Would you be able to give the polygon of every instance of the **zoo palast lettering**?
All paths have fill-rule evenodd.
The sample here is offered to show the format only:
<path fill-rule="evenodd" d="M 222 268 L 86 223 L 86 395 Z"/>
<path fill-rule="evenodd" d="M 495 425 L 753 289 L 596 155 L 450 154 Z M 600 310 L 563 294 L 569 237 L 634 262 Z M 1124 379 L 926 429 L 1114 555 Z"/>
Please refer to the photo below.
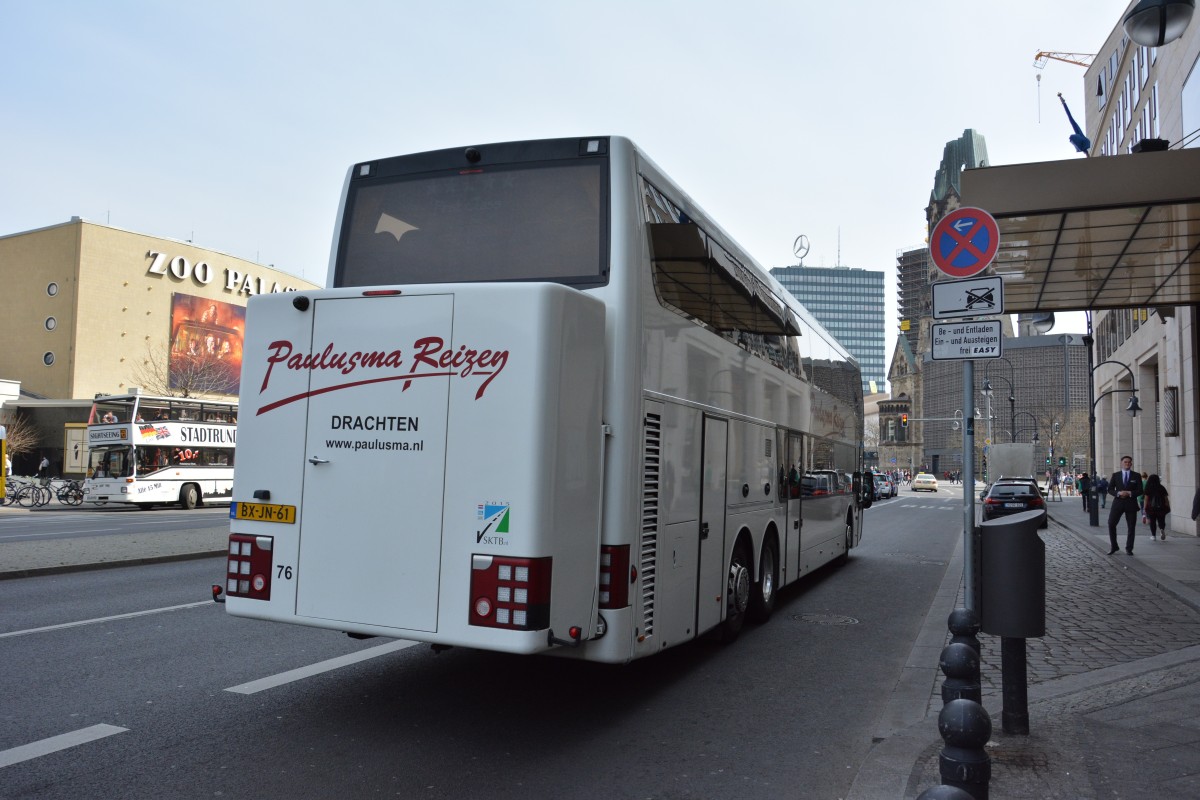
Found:
<path fill-rule="evenodd" d="M 209 285 L 216 276 L 215 268 L 203 261 L 192 264 L 183 255 L 171 258 L 168 254 L 156 251 L 148 251 L 147 256 L 151 261 L 146 274 L 164 276 L 169 276 L 181 282 L 189 279 L 199 286 Z M 269 279 L 258 277 L 229 268 L 224 268 L 224 290 L 233 294 L 250 295 L 296 291 L 296 287 L 283 285 L 274 280 L 268 289 L 267 284 Z"/>

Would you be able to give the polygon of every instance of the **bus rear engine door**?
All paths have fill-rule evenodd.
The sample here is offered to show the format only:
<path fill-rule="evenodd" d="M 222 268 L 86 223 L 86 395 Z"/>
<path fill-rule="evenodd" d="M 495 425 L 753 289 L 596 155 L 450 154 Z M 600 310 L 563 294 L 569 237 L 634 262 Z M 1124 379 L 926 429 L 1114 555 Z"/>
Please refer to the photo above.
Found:
<path fill-rule="evenodd" d="M 364 381 L 358 371 L 345 374 L 339 369 L 311 369 L 299 560 L 302 578 L 298 583 L 297 615 L 428 632 L 437 630 L 448 395 L 451 377 L 444 374 L 411 381 L 397 380 Z M 418 336 L 438 336 L 451 342 L 453 296 L 446 294 L 360 298 L 351 297 L 316 299 L 313 312 L 313 349 L 318 352 L 330 342 L 337 353 L 373 353 L 406 346 Z"/>

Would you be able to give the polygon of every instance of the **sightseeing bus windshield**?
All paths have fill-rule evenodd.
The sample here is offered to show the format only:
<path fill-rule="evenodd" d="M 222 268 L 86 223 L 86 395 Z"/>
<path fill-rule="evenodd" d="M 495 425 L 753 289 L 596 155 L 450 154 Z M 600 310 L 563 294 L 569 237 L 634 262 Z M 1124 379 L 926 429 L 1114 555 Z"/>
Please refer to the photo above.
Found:
<path fill-rule="evenodd" d="M 105 478 L 130 477 L 134 475 L 134 448 L 125 445 L 115 446 L 92 447 L 89 453 L 89 476 L 96 478 Z"/>

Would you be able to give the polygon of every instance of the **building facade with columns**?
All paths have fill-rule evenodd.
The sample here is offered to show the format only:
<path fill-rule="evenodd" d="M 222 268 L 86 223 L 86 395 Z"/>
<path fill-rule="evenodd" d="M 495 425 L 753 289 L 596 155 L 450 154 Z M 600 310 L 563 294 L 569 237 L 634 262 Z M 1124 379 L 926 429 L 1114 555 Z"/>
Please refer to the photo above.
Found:
<path fill-rule="evenodd" d="M 1190 517 L 1192 499 L 1200 480 L 1200 429 L 1196 428 L 1200 394 L 1197 384 L 1200 367 L 1196 355 L 1200 346 L 1200 308 L 1195 304 L 1164 304 L 1098 310 L 1093 313 L 1096 470 L 1105 476 L 1118 468 L 1121 455 L 1132 455 L 1136 470 L 1159 475 L 1171 498 L 1170 531 L 1195 535 L 1200 528 Z M 1139 46 L 1128 38 L 1118 18 L 1086 74 L 1086 131 L 1092 143 L 1091 156 L 1153 158 L 1157 148 L 1200 148 L 1200 19 L 1193 19 L 1181 38 L 1158 48 Z M 1162 227 L 1180 234 L 1174 239 L 1165 238 L 1154 248 L 1164 254 L 1162 274 L 1177 273 L 1196 285 L 1197 224 L 1194 212 L 1169 219 Z M 1130 399 L 1137 397 L 1139 413 L 1130 414 Z"/>

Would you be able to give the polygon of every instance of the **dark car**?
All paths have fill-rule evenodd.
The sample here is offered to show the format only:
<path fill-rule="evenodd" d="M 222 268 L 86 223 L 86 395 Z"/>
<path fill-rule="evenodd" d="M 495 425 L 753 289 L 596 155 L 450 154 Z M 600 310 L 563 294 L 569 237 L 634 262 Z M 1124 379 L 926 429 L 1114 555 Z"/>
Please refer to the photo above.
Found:
<path fill-rule="evenodd" d="M 992 484 L 981 496 L 983 501 L 982 510 L 983 521 L 1026 511 L 1041 511 L 1042 515 L 1039 528 L 1048 528 L 1048 518 L 1045 500 L 1040 488 L 1033 479 L 1001 479 Z"/>

